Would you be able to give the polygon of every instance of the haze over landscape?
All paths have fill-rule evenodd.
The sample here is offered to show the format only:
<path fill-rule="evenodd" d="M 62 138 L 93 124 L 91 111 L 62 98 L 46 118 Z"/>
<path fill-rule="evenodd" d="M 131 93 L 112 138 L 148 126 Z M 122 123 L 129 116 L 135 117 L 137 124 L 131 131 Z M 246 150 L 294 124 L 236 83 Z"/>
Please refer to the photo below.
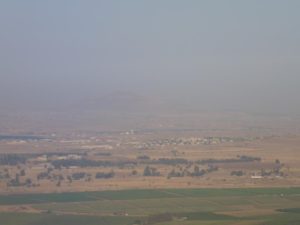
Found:
<path fill-rule="evenodd" d="M 94 102 L 106 96 L 124 92 L 153 99 L 152 101 L 167 102 L 177 106 L 200 110 L 269 113 L 300 114 L 300 109 L 297 103 L 300 90 L 299 62 L 300 50 L 299 42 L 300 34 L 299 1 L 224 1 L 87 1 L 54 1 L 42 2 L 30 0 L 25 2 L 15 1 L 0 1 L 0 43 L 1 73 L 0 92 L 1 109 L 36 110 L 45 109 L 55 111 L 75 106 L 85 110 L 87 100 Z M 98 108 L 102 108 L 100 100 Z"/>
<path fill-rule="evenodd" d="M 0 225 L 232 225 L 300 225 L 300 106 L 298 99 L 300 95 L 300 1 L 294 0 L 163 0 L 125 0 L 53 0 L 49 1 L 29 0 L 1 0 L 0 5 Z"/>

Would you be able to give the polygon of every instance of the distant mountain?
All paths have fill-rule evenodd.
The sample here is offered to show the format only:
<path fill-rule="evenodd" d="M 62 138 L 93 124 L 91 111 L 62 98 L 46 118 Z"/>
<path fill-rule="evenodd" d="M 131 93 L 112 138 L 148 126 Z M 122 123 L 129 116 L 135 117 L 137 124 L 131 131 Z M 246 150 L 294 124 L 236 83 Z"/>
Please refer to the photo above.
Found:
<path fill-rule="evenodd" d="M 89 99 L 82 101 L 78 104 L 79 107 L 88 110 L 98 110 L 103 111 L 101 110 L 108 111 L 133 112 L 154 111 L 161 110 L 165 108 L 163 102 L 158 99 L 149 98 L 132 92 L 124 91 L 118 91 L 102 96 L 98 98 Z"/>

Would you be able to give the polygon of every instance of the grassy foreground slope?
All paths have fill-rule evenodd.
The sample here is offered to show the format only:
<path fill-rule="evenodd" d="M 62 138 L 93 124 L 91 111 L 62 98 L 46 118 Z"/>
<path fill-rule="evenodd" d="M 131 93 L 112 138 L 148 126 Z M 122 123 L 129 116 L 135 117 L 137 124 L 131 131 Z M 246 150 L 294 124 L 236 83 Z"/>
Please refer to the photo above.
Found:
<path fill-rule="evenodd" d="M 264 196 L 279 195 L 287 196 L 288 195 L 300 195 L 300 187 L 294 187 L 290 188 L 243 188 L 221 189 L 166 189 L 136 190 L 105 191 L 93 192 L 80 192 L 58 193 L 29 194 L 0 195 L 0 205 L 17 204 L 34 204 L 39 203 L 62 202 L 82 202 L 86 201 L 109 200 L 121 200 L 144 199 L 169 198 L 201 197 L 216 196 L 255 196 L 260 195 Z"/>
<path fill-rule="evenodd" d="M 7 225 L 75 225 L 79 224 L 92 225 L 128 225 L 135 224 L 180 225 L 184 224 L 189 225 L 215 224 L 222 225 L 300 225 L 300 188 L 255 188 L 253 189 L 172 189 L 150 190 L 131 190 L 73 193 L 33 194 L 29 194 L 0 196 L 0 208 L 13 209 L 20 207 L 30 208 L 33 211 L 23 212 L 17 212 L 13 210 L 10 212 L 0 212 L 0 224 Z"/>
<path fill-rule="evenodd" d="M 115 225 L 132 224 L 137 218 L 131 217 L 107 217 L 93 216 L 71 215 L 50 215 L 46 214 L 24 213 L 0 213 L 0 217 L 1 225 L 59 225 L 84 225 L 82 224 L 91 225 Z"/>

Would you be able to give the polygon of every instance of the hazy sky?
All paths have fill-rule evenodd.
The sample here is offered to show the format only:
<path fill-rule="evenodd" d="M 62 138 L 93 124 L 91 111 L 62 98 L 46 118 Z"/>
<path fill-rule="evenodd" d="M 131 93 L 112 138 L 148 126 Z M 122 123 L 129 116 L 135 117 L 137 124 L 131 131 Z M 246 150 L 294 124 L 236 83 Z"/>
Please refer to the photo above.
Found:
<path fill-rule="evenodd" d="M 114 91 L 130 91 L 140 94 L 196 105 L 200 108 L 213 109 L 229 109 L 262 112 L 285 112 L 300 113 L 300 1 L 254 0 L 209 0 L 205 1 L 195 0 L 148 0 L 108 0 L 104 1 L 96 0 L 43 0 L 0 0 L 0 103 L 1 108 L 19 105 L 37 106 L 54 105 L 56 101 L 63 103 L 101 96 Z"/>

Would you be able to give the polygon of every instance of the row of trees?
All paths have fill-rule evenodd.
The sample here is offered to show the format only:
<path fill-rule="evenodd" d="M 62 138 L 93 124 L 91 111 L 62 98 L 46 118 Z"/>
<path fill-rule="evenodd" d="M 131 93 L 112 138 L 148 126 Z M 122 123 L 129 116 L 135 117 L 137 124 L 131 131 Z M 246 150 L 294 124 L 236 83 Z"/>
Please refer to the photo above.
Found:
<path fill-rule="evenodd" d="M 260 157 L 244 156 L 246 155 L 239 156 L 238 154 L 237 158 L 225 159 L 208 159 L 200 160 L 196 161 L 196 163 L 200 164 L 204 164 L 221 163 L 233 163 L 248 162 L 261 161 L 261 159 Z"/>
<path fill-rule="evenodd" d="M 45 179 L 53 181 L 62 181 L 65 179 L 63 175 L 59 174 L 51 174 L 47 172 L 42 172 L 37 175 L 37 180 L 41 180 Z M 72 182 L 73 180 L 77 180 L 86 179 L 84 180 L 89 181 L 92 179 L 92 175 L 88 173 L 82 172 L 77 172 L 71 174 L 66 177 L 69 182 Z M 114 177 L 115 175 L 114 171 L 111 171 L 106 173 L 104 172 L 100 172 L 96 173 L 95 178 L 98 179 L 108 179 Z"/>
<path fill-rule="evenodd" d="M 0 154 L 0 165 L 7 165 L 14 166 L 20 164 L 25 164 L 27 159 L 27 157 L 23 155 L 17 154 Z"/>
<path fill-rule="evenodd" d="M 193 170 L 192 172 L 186 169 L 182 171 L 175 171 L 174 169 L 168 174 L 168 178 L 175 177 L 181 177 L 188 176 L 195 177 L 199 177 L 211 172 L 219 170 L 218 169 L 218 167 L 212 166 L 210 166 L 206 169 L 200 169 L 200 167 L 196 165 L 195 165 Z"/>
<path fill-rule="evenodd" d="M 169 178 L 174 177 L 181 177 L 188 176 L 197 177 L 202 176 L 208 173 L 219 170 L 218 169 L 218 167 L 212 166 L 210 166 L 206 169 L 200 169 L 200 167 L 196 165 L 195 165 L 193 170 L 192 172 L 186 169 L 182 171 L 177 171 L 174 169 L 170 172 L 169 172 L 167 177 Z M 143 173 L 144 176 L 161 176 L 161 174 L 156 168 L 148 166 L 146 166 Z"/>
<path fill-rule="evenodd" d="M 84 159 L 67 159 L 65 160 L 54 160 L 50 163 L 54 166 L 55 169 L 61 169 L 62 167 L 67 168 L 74 166 L 79 167 L 122 167 L 126 165 L 132 165 L 132 164 L 136 165 L 137 163 L 138 162 L 130 161 L 121 161 L 117 162 L 113 161 L 100 161 Z"/>
<path fill-rule="evenodd" d="M 15 178 L 14 178 L 7 182 L 7 186 L 17 187 L 21 186 L 25 186 L 30 187 L 33 185 L 32 180 L 29 178 L 28 178 L 23 182 L 20 181 L 20 175 L 18 174 L 16 174 Z"/>

